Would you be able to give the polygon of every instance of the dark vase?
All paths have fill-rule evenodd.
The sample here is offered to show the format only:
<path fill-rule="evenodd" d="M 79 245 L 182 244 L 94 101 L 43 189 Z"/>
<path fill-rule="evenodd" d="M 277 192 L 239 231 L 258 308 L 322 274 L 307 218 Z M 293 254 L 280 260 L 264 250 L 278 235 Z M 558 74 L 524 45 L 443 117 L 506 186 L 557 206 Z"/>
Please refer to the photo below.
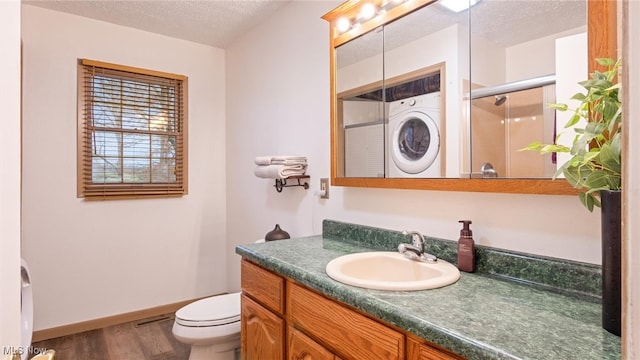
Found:
<path fill-rule="evenodd" d="M 602 318 L 603 328 L 613 334 L 621 336 L 621 191 L 603 191 L 600 192 L 601 200 L 601 228 L 602 250 Z"/>
<path fill-rule="evenodd" d="M 285 231 L 280 228 L 279 224 L 276 224 L 274 229 L 266 234 L 265 237 L 265 241 L 272 241 L 276 240 L 289 239 L 290 237 L 289 233 Z"/>

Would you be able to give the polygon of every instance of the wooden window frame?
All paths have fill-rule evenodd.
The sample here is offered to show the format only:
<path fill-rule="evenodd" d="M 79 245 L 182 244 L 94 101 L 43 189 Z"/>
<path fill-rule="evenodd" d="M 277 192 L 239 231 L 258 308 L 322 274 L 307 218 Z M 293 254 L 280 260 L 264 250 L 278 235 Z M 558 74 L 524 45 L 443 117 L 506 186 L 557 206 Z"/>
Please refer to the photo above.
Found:
<path fill-rule="evenodd" d="M 186 76 L 108 63 L 81 58 L 78 62 L 77 164 L 77 196 L 86 200 L 105 200 L 155 198 L 180 197 L 188 194 L 188 109 L 187 98 L 188 79 Z M 119 78 L 145 84 L 159 84 L 175 91 L 175 101 L 171 103 L 174 116 L 170 118 L 176 126 L 172 131 L 152 129 L 152 119 L 148 120 L 148 129 L 126 129 L 122 125 L 124 118 L 121 112 L 120 127 L 109 128 L 124 135 L 131 134 L 149 134 L 150 138 L 155 135 L 176 139 L 173 145 L 175 165 L 173 167 L 176 181 L 154 182 L 151 167 L 148 180 L 139 182 L 127 182 L 123 170 L 121 182 L 94 182 L 93 162 L 94 152 L 92 143 L 94 131 L 100 131 L 94 122 L 94 116 L 90 105 L 94 99 L 91 88 L 92 75 L 98 73 L 110 78 Z M 122 162 L 127 157 L 121 153 L 116 157 Z M 155 159 L 150 151 L 149 156 L 150 165 Z"/>

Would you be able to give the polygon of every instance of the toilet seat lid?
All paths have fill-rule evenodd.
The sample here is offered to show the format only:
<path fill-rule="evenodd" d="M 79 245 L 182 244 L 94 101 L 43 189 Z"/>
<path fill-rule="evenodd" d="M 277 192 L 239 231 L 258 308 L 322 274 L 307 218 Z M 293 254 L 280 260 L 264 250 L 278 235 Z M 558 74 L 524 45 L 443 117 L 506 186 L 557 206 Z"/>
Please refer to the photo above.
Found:
<path fill-rule="evenodd" d="M 183 307 L 177 311 L 175 315 L 177 323 L 186 326 L 195 326 L 199 327 L 210 326 L 216 326 L 228 324 L 235 322 L 240 321 L 240 293 L 227 294 L 209 297 L 194 302 Z"/>

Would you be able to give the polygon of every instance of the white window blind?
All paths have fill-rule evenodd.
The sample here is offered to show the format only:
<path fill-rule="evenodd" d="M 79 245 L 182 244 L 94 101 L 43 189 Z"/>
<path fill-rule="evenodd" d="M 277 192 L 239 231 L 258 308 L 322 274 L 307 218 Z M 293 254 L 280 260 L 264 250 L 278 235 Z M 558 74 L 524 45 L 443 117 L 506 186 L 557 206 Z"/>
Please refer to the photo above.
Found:
<path fill-rule="evenodd" d="M 170 74 L 83 59 L 79 61 L 78 82 L 78 196 L 90 200 L 182 196 L 187 193 L 187 137 L 186 76 Z"/>

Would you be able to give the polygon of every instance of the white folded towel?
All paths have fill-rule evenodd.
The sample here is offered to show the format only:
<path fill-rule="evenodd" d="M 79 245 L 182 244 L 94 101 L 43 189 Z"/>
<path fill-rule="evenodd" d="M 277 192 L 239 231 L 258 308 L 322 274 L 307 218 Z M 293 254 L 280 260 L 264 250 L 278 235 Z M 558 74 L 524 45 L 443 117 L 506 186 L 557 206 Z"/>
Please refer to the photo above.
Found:
<path fill-rule="evenodd" d="M 272 157 L 270 156 L 259 156 L 255 158 L 255 164 L 258 165 L 270 165 Z"/>
<path fill-rule="evenodd" d="M 300 176 L 305 174 L 307 166 L 302 164 L 295 164 L 293 165 L 263 165 L 257 166 L 254 170 L 254 175 L 261 178 L 276 179 L 283 179 L 292 176 Z"/>
<path fill-rule="evenodd" d="M 259 156 L 255 158 L 255 165 L 290 165 L 303 164 L 303 165 L 307 164 L 307 159 L 303 156 Z"/>

